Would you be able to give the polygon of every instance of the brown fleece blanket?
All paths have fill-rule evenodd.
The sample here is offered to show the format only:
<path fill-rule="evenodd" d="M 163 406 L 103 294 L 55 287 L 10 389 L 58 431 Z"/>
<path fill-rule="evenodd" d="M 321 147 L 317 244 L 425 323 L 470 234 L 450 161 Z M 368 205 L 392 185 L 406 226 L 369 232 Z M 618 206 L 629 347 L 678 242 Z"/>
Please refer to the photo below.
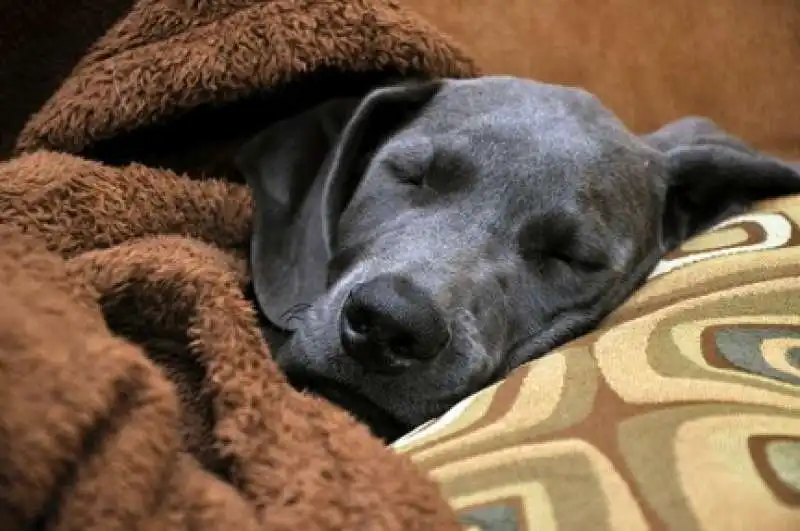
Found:
<path fill-rule="evenodd" d="M 0 494 L 1 530 L 335 530 L 457 530 L 455 517 L 435 486 L 403 456 L 395 455 L 345 413 L 318 399 L 293 391 L 272 361 L 245 291 L 251 206 L 248 192 L 232 170 L 230 154 L 247 135 L 287 113 L 340 93 L 360 93 L 387 76 L 471 76 L 477 69 L 457 46 L 393 0 L 141 0 L 97 41 L 45 105 L 30 118 L 17 140 L 17 157 L 0 164 Z"/>

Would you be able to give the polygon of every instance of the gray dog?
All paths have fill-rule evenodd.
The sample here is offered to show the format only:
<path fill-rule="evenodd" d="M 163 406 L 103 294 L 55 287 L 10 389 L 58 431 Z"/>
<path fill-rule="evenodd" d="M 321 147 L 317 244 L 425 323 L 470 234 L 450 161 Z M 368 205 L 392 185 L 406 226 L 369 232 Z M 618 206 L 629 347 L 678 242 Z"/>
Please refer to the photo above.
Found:
<path fill-rule="evenodd" d="M 800 174 L 781 162 L 758 153 L 703 118 L 686 118 L 645 137 L 634 135 L 592 95 L 582 90 L 508 77 L 485 77 L 477 79 L 410 82 L 376 89 L 363 98 L 334 100 L 268 128 L 240 151 L 237 162 L 254 193 L 255 217 L 251 256 L 255 299 L 270 324 L 292 335 L 274 357 L 293 383 L 329 398 L 366 422 L 377 435 L 390 439 L 443 412 L 464 397 L 503 377 L 511 370 L 590 330 L 632 293 L 667 250 L 726 217 L 741 212 L 752 200 L 800 192 Z"/>

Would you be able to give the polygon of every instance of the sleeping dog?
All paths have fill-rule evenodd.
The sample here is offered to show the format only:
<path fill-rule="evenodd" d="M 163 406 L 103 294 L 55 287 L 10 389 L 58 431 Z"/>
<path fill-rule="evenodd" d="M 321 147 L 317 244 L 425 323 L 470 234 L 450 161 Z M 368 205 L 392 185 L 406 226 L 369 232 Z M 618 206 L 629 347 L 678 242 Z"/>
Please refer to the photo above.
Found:
<path fill-rule="evenodd" d="M 662 256 L 689 237 L 746 208 L 753 200 L 800 192 L 800 175 L 788 165 L 755 151 L 703 118 L 685 118 L 646 136 L 633 135 L 596 97 L 583 90 L 509 77 L 494 76 L 468 80 L 415 81 L 377 88 L 362 98 L 334 100 L 271 126 L 241 148 L 236 161 L 253 192 L 254 215 L 251 257 L 254 298 L 269 323 L 291 337 L 273 356 L 293 384 L 321 395 L 347 409 L 387 441 L 444 412 L 461 399 L 505 376 L 509 371 L 590 330 L 638 287 Z"/>

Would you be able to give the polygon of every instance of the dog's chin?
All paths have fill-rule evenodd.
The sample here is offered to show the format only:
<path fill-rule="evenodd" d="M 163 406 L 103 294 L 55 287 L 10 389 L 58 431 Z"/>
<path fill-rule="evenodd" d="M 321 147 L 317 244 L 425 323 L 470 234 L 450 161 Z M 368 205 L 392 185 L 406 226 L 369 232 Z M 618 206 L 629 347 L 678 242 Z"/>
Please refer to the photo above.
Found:
<path fill-rule="evenodd" d="M 410 431 L 412 427 L 406 425 L 362 395 L 354 391 L 347 386 L 326 378 L 296 375 L 289 377 L 290 382 L 295 388 L 305 391 L 322 398 L 334 404 L 348 412 L 357 420 L 368 427 L 374 435 L 388 444 L 396 440 Z"/>

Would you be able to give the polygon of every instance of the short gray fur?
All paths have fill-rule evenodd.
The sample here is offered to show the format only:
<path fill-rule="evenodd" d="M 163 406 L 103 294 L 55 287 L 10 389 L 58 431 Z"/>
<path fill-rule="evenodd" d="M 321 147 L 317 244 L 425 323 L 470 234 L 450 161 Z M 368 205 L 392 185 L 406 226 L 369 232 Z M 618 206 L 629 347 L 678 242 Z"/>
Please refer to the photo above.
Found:
<path fill-rule="evenodd" d="M 705 118 L 687 117 L 646 136 L 635 135 L 595 97 L 584 90 L 505 76 L 490 76 L 468 80 L 415 81 L 380 87 L 361 98 L 335 100 L 270 126 L 242 149 L 237 162 L 254 193 L 255 216 L 251 258 L 255 298 L 268 321 L 292 336 L 274 357 L 291 381 L 331 398 L 369 424 L 376 433 L 389 439 L 443 412 L 463 398 L 503 377 L 511 370 L 588 331 L 632 293 L 667 250 L 726 217 L 743 211 L 753 200 L 800 192 L 800 175 L 785 163 L 753 150 Z M 371 350 L 357 349 L 367 328 L 353 326 L 341 311 L 347 304 L 381 317 L 383 327 L 402 327 L 413 345 L 405 350 L 386 348 L 379 334 L 370 336 Z M 357 302 L 351 293 L 362 285 Z"/>

